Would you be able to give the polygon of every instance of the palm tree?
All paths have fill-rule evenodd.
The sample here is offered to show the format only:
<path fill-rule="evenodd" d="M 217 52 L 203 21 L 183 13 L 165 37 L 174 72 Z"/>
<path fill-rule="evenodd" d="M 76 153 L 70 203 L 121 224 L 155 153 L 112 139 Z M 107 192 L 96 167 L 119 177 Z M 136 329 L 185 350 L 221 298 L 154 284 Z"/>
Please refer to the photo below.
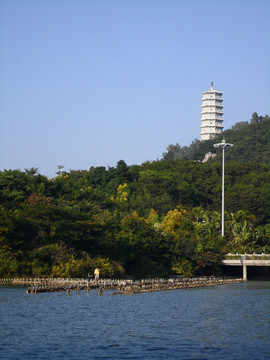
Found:
<path fill-rule="evenodd" d="M 256 220 L 255 216 L 250 214 L 248 211 L 240 210 L 235 214 L 231 214 L 231 219 L 228 227 L 231 234 L 231 245 L 233 250 L 241 252 L 247 252 L 253 251 L 256 240 L 254 243 L 254 225 Z"/>
<path fill-rule="evenodd" d="M 197 224 L 200 222 L 198 221 L 202 221 L 203 217 L 205 212 L 204 211 L 201 207 L 194 207 L 191 211 L 191 218 L 193 221 L 194 217 Z"/>

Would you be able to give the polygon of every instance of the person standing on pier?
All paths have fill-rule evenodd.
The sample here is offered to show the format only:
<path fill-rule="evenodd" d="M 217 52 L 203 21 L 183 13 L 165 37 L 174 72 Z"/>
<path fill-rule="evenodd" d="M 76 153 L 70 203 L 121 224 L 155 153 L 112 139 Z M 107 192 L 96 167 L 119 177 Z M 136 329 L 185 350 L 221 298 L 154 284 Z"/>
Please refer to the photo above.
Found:
<path fill-rule="evenodd" d="M 99 280 L 99 277 L 100 273 L 99 268 L 96 268 L 94 271 L 95 280 Z"/>
<path fill-rule="evenodd" d="M 88 287 L 90 283 L 90 279 L 92 278 L 92 274 L 91 276 L 90 271 L 87 276 L 88 276 L 87 281 L 87 285 Z"/>

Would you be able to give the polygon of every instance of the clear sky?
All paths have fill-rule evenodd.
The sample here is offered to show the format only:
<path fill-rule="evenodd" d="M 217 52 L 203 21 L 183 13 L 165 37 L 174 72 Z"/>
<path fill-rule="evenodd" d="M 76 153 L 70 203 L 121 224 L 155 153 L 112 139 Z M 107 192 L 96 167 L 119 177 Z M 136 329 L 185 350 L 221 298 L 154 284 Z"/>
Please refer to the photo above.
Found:
<path fill-rule="evenodd" d="M 228 129 L 237 122 L 250 120 L 252 113 L 256 112 L 260 115 L 270 114 L 270 0 L 70 0 L 0 0 L 0 134 L 0 170 L 38 167 L 41 174 L 54 177 L 58 165 L 65 165 L 64 170 L 87 169 L 92 166 L 115 166 L 120 159 L 130 165 L 161 159 L 169 144 L 189 145 L 195 138 L 200 138 L 201 93 L 209 89 L 212 79 L 216 90 L 223 92 L 224 120 L 224 129 Z"/>

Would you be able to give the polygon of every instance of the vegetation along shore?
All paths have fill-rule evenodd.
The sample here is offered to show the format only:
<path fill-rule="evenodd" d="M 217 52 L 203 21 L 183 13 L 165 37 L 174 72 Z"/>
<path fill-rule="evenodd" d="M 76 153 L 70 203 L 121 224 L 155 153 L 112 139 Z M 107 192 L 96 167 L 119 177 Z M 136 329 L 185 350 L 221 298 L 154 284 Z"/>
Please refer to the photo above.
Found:
<path fill-rule="evenodd" d="M 262 117 L 253 116 L 251 123 L 239 123 L 222 135 L 236 146 L 227 152 L 225 181 L 226 193 L 225 236 L 220 236 L 221 180 L 221 163 L 219 154 L 202 163 L 204 153 L 215 150 L 211 141 L 195 142 L 188 148 L 180 148 L 178 152 L 171 146 L 161 160 L 129 166 L 121 159 L 115 167 L 91 167 L 87 170 L 65 170 L 62 165 L 53 180 L 40 174 L 36 168 L 22 170 L 5 170 L 0 172 L 0 278 L 25 277 L 43 277 L 84 278 L 98 266 L 101 278 L 161 278 L 177 275 L 188 277 L 206 275 L 223 276 L 220 263 L 226 253 L 270 253 L 270 177 L 269 148 L 270 120 L 268 116 Z"/>

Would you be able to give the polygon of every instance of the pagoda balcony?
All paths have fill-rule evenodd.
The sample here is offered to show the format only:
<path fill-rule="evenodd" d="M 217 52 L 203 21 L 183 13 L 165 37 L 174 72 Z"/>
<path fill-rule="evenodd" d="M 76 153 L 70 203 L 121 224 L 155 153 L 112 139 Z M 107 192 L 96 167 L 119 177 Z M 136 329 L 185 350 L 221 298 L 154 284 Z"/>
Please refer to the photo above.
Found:
<path fill-rule="evenodd" d="M 223 114 L 223 111 L 220 109 L 211 108 L 211 110 L 208 106 L 207 108 L 203 108 L 201 112 L 201 114 L 204 113 L 204 114 L 207 113 L 212 113 L 210 114 L 214 113 Z"/>
<path fill-rule="evenodd" d="M 211 119 L 215 118 L 219 120 L 222 120 L 222 117 L 223 113 L 211 112 L 201 112 L 201 116 L 203 119 L 203 115 L 207 117 L 206 118 L 213 118 Z M 212 114 L 212 117 L 211 116 Z"/>
<path fill-rule="evenodd" d="M 202 97 L 201 101 L 211 100 L 220 101 L 218 102 L 223 102 L 223 98 L 222 100 L 221 96 L 211 96 L 210 95 Z"/>
<path fill-rule="evenodd" d="M 223 108 L 223 105 L 220 104 L 215 102 L 209 103 L 203 102 L 205 103 L 202 103 L 201 107 L 212 107 Z"/>

